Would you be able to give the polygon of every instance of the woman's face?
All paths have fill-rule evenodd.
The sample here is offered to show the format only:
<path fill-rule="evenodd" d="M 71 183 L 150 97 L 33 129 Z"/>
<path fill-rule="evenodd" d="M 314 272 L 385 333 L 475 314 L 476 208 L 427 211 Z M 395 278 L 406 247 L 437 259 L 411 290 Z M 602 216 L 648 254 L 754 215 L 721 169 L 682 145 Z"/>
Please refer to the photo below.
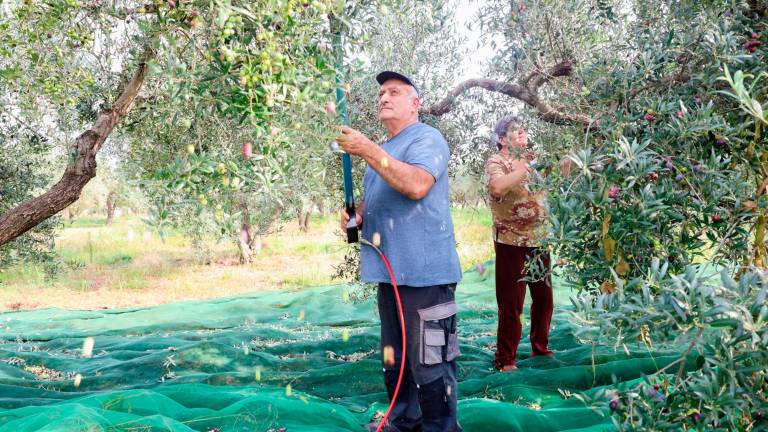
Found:
<path fill-rule="evenodd" d="M 508 146 L 512 149 L 525 149 L 527 146 L 527 134 L 525 130 L 522 126 L 516 125 L 510 125 L 507 131 L 506 138 Z"/>

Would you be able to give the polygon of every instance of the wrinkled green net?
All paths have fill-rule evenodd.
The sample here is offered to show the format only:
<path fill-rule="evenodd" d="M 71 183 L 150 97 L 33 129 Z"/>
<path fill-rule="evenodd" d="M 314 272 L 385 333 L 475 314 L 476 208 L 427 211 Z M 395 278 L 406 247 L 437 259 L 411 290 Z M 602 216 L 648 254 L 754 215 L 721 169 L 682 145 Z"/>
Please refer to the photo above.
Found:
<path fill-rule="evenodd" d="M 387 403 L 379 356 L 379 327 L 374 298 L 351 302 L 346 284 L 287 292 L 263 292 L 213 300 L 184 302 L 148 308 L 93 311 L 40 310 L 0 313 L 0 432 L 51 431 L 279 431 L 360 431 L 378 411 L 386 411 Z M 498 373 L 490 369 L 495 344 L 496 308 L 492 264 L 482 275 L 469 271 L 457 290 L 461 355 L 459 359 L 459 419 L 465 431 L 600 431 L 613 429 L 609 416 L 592 410 L 567 393 L 592 392 L 615 381 L 626 383 L 654 372 L 679 357 L 679 352 L 649 352 L 643 344 L 615 349 L 609 340 L 597 347 L 579 342 L 566 306 L 570 292 L 556 283 L 556 307 L 550 342 L 555 358 L 528 358 L 530 351 L 525 328 L 516 373 Z M 92 357 L 84 359 L 82 348 L 86 337 L 95 338 Z"/>

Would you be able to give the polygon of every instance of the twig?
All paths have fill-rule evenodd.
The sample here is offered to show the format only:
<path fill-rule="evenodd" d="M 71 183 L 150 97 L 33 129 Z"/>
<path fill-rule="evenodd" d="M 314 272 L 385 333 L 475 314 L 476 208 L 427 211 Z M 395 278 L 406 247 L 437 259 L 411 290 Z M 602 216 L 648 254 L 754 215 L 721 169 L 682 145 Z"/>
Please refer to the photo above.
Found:
<path fill-rule="evenodd" d="M 696 343 L 701 336 L 703 331 L 703 327 L 700 327 L 696 336 L 691 342 L 685 354 L 681 359 L 681 364 L 678 370 L 676 377 L 676 386 L 681 378 L 684 371 L 685 367 L 686 360 Z"/>
<path fill-rule="evenodd" d="M 198 52 L 202 57 L 202 58 L 206 58 L 206 55 L 202 50 L 196 43 L 195 39 L 184 29 L 180 27 L 177 30 L 181 32 L 188 40 Z"/>

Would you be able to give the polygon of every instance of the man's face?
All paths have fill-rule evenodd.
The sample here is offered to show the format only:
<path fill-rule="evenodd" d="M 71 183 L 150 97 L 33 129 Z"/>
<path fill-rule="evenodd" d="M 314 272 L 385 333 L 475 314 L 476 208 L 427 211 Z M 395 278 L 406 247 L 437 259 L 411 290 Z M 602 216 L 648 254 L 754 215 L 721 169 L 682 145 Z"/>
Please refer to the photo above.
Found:
<path fill-rule="evenodd" d="M 409 118 L 418 110 L 418 99 L 412 93 L 412 87 L 400 80 L 392 79 L 383 83 L 380 88 L 378 106 L 380 121 L 395 120 L 401 120 Z"/>
<path fill-rule="evenodd" d="M 513 124 L 508 127 L 506 138 L 506 142 L 510 149 L 525 149 L 527 145 L 527 134 L 525 130 L 522 126 Z"/>

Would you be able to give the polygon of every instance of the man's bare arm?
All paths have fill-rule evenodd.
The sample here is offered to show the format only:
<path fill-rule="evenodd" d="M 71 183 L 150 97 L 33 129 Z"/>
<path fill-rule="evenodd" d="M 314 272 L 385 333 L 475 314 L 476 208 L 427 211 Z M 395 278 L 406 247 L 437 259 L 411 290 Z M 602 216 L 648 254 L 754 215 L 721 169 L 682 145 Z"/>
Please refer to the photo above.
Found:
<path fill-rule="evenodd" d="M 430 173 L 421 168 L 395 159 L 379 146 L 357 130 L 343 126 L 341 135 L 336 139 L 340 146 L 348 153 L 362 157 L 392 188 L 411 199 L 418 200 L 426 196 L 436 180 Z"/>
<path fill-rule="evenodd" d="M 434 177 L 427 171 L 419 167 L 395 159 L 379 146 L 371 147 L 369 151 L 362 155 L 370 167 L 374 169 L 392 188 L 411 199 L 416 200 L 424 198 L 428 193 L 436 181 Z"/>

